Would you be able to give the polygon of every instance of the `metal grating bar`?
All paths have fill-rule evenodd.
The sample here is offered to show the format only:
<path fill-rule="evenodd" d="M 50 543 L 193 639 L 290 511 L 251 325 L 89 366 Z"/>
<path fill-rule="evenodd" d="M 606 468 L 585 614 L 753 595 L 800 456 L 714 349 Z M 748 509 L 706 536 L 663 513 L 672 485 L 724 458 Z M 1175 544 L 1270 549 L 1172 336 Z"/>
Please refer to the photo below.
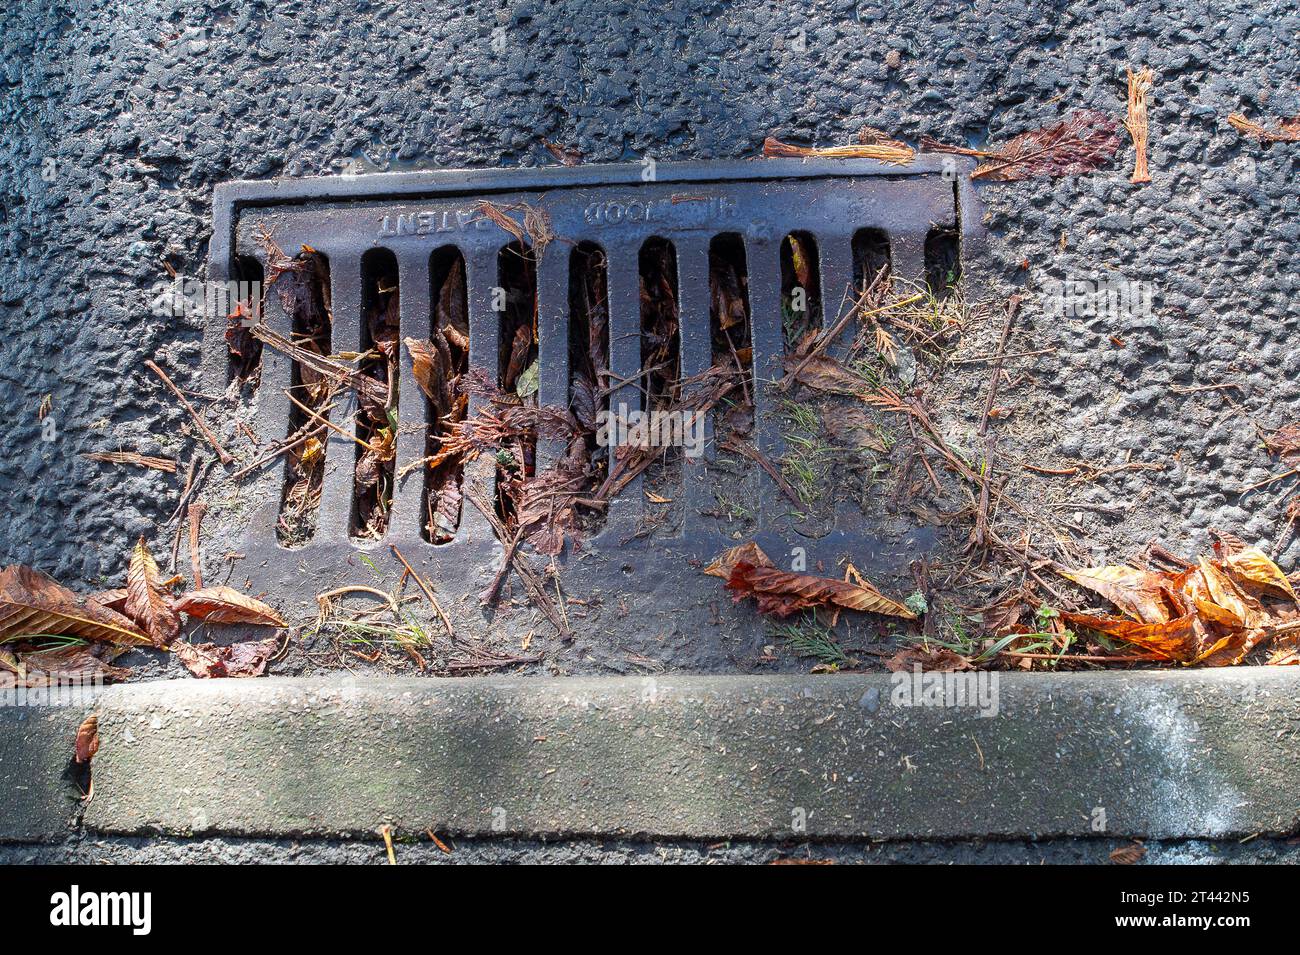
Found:
<path fill-rule="evenodd" d="M 429 404 L 415 380 L 413 365 L 408 349 L 399 343 L 398 378 L 398 415 L 399 427 L 396 444 L 395 485 L 387 538 L 400 545 L 413 544 L 420 539 L 420 529 L 423 518 L 424 468 L 415 467 L 401 478 L 402 470 L 425 456 Z M 430 252 L 420 246 L 398 251 L 400 330 L 400 338 L 410 337 L 423 341 L 429 340 L 431 332 Z"/>

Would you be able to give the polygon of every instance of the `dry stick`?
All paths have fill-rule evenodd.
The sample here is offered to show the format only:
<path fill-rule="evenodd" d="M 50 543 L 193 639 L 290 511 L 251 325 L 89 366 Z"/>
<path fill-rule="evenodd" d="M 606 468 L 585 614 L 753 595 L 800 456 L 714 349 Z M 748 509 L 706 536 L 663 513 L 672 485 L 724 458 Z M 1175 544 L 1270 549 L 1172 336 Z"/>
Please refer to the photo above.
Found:
<path fill-rule="evenodd" d="M 203 586 L 199 544 L 200 526 L 202 518 L 206 510 L 206 505 L 200 501 L 195 501 L 188 506 L 187 513 L 189 528 L 190 555 L 195 589 L 201 589 Z"/>
<path fill-rule="evenodd" d="M 238 471 L 234 472 L 231 476 L 233 480 L 238 480 L 288 451 L 304 443 L 319 434 L 321 428 L 321 424 L 306 425 L 274 449 Z M 336 407 L 332 403 L 319 411 L 322 415 Z"/>
<path fill-rule="evenodd" d="M 534 570 L 519 553 L 517 547 L 511 551 L 511 562 L 519 574 L 531 596 L 565 642 L 572 641 L 572 635 L 567 625 L 539 580 Z M 509 539 L 506 529 L 498 517 L 482 498 L 476 489 L 467 487 L 464 493 L 487 519 L 498 539 L 505 545 Z"/>
<path fill-rule="evenodd" d="M 454 638 L 454 628 L 428 585 L 411 566 L 395 545 L 390 545 L 391 550 L 420 588 L 444 624 L 449 637 Z"/>
<path fill-rule="evenodd" d="M 988 428 L 1004 366 L 1004 355 L 1021 301 L 1020 294 L 1014 294 L 1009 301 L 1006 319 L 997 350 L 978 434 L 983 440 L 985 454 L 981 472 L 980 495 L 974 532 L 974 541 L 977 547 L 988 547 L 989 532 L 990 485 L 996 441 L 988 435 Z"/>
<path fill-rule="evenodd" d="M 195 473 L 199 458 L 197 451 L 191 458 L 188 469 L 185 483 L 179 503 L 173 513 L 168 520 L 169 523 L 177 518 L 187 503 L 194 484 Z"/>
<path fill-rule="evenodd" d="M 216 451 L 223 465 L 228 465 L 234 462 L 234 458 L 220 443 L 215 435 L 209 428 L 201 415 L 191 404 L 183 393 L 160 367 L 151 360 L 146 360 L 145 365 L 156 374 L 181 402 L 193 419 L 203 436 Z"/>
<path fill-rule="evenodd" d="M 505 546 L 502 561 L 491 583 L 480 596 L 480 605 L 489 606 L 495 603 L 510 568 L 521 537 L 521 531 L 517 531 L 513 537 Z"/>
<path fill-rule="evenodd" d="M 1059 351 L 1055 346 L 1039 349 L 1006 354 L 1001 357 L 1007 360 L 1051 354 Z M 949 363 L 953 365 L 960 365 L 995 360 L 999 357 L 995 354 L 982 355 L 965 358 L 951 359 Z"/>
<path fill-rule="evenodd" d="M 1026 659 L 1054 660 L 1070 662 L 1115 663 L 1145 662 L 1169 664 L 1174 661 L 1142 655 L 1119 655 L 1115 656 L 1038 653 L 1003 650 L 998 654 Z"/>
<path fill-rule="evenodd" d="M 86 452 L 81 455 L 88 459 L 110 464 L 131 464 L 171 474 L 176 473 L 177 468 L 174 460 L 153 456 L 148 456 L 133 452 Z"/>
<path fill-rule="evenodd" d="M 722 448 L 748 458 L 759 465 L 769 476 L 781 492 L 785 496 L 797 507 L 803 506 L 796 492 L 765 455 L 756 448 L 744 442 L 737 439 L 735 435 L 728 435 L 722 442 Z"/>

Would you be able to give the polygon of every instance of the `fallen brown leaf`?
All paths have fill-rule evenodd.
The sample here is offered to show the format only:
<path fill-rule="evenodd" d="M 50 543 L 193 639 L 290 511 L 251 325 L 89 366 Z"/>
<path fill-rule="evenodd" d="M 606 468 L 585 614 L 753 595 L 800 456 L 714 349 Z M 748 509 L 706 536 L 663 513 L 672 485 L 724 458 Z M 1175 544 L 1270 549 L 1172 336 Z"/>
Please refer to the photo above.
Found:
<path fill-rule="evenodd" d="M 172 648 L 180 660 L 193 675 L 199 678 L 248 678 L 262 675 L 270 658 L 277 651 L 278 639 L 273 637 L 260 641 L 248 641 L 227 646 L 220 646 L 210 643 L 201 644 L 177 643 Z"/>
<path fill-rule="evenodd" d="M 97 717 L 94 713 L 85 718 L 79 727 L 76 736 L 74 752 L 74 762 L 81 764 L 90 762 L 100 746 L 97 729 Z"/>
<path fill-rule="evenodd" d="M 817 607 L 835 607 L 913 619 L 917 616 L 905 606 L 886 597 L 863 579 L 856 583 L 756 566 L 740 559 L 733 568 L 725 586 L 733 592 L 733 599 L 738 602 L 746 596 L 755 597 L 760 613 L 785 617 L 800 610 Z"/>
<path fill-rule="evenodd" d="M 176 608 L 190 616 L 214 623 L 241 623 L 280 627 L 285 627 L 286 623 L 274 609 L 262 602 L 226 586 L 214 586 L 184 593 L 176 602 Z"/>
<path fill-rule="evenodd" d="M 89 599 L 71 592 L 44 574 L 23 565 L 13 565 L 0 572 L 0 640 L 9 640 L 24 636 L 47 634 L 74 636 L 120 644 L 137 645 L 150 643 L 150 639 L 128 618 Z"/>
<path fill-rule="evenodd" d="M 1121 865 L 1131 865 L 1140 861 L 1145 855 L 1147 850 L 1139 843 L 1134 843 L 1128 846 L 1119 847 L 1111 851 L 1109 855 L 1110 862 Z"/>
<path fill-rule="evenodd" d="M 776 566 L 754 541 L 750 541 L 732 548 L 717 558 L 701 572 L 706 574 L 724 579 L 729 578 L 737 564 L 743 561 L 756 567 L 771 568 Z"/>
<path fill-rule="evenodd" d="M 141 536 L 133 550 L 129 563 L 124 613 L 138 624 L 149 636 L 155 646 L 164 647 L 179 635 L 180 619 L 173 605 L 173 599 L 161 589 L 159 568 Z"/>

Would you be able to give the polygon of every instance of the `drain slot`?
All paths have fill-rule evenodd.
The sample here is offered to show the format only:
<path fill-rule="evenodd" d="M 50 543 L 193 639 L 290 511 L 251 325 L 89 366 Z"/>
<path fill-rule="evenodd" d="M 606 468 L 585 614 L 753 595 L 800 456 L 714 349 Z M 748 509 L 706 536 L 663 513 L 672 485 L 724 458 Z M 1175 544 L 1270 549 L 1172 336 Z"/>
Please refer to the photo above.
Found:
<path fill-rule="evenodd" d="M 518 240 L 500 248 L 497 259 L 497 287 L 493 289 L 493 306 L 499 313 L 498 364 L 498 386 L 508 395 L 516 395 L 525 406 L 536 407 L 539 384 L 537 310 L 538 306 L 536 261 L 529 245 Z M 537 436 L 535 430 L 497 453 L 497 510 L 502 519 L 508 521 L 515 502 L 519 500 L 527 483 L 536 473 Z"/>
<path fill-rule="evenodd" d="M 607 416 L 610 409 L 608 263 L 605 252 L 598 244 L 589 241 L 579 243 L 569 255 L 569 282 L 568 309 L 569 321 L 568 354 L 569 381 L 568 408 L 579 430 L 571 439 L 569 447 L 565 449 L 561 470 L 573 473 L 585 472 L 585 487 L 598 486 L 609 473 L 610 453 Z M 606 426 L 602 441 L 601 422 Z"/>
<path fill-rule="evenodd" d="M 787 354 L 795 351 L 799 343 L 824 326 L 820 272 L 817 241 L 810 232 L 795 232 L 786 236 L 782 243 L 780 256 L 781 270 L 781 299 L 783 346 Z"/>
<path fill-rule="evenodd" d="M 316 534 L 328 444 L 328 421 L 334 394 L 331 384 L 320 372 L 296 360 L 292 361 L 288 393 L 290 403 L 288 438 L 292 445 L 287 451 L 276 532 L 279 542 L 287 547 L 306 544 Z M 282 311 L 277 313 L 287 324 L 293 344 L 314 354 L 327 357 L 331 352 L 332 318 L 330 311 L 330 265 L 326 256 L 306 250 L 291 260 L 273 248 L 268 272 L 273 282 L 264 289 L 263 314 L 267 314 L 267 296 L 275 296 Z"/>
<path fill-rule="evenodd" d="M 740 395 L 734 392 L 716 407 L 714 417 L 715 428 L 724 419 L 730 430 L 748 434 L 752 425 L 754 384 L 752 335 L 748 271 L 744 241 L 738 233 L 725 233 L 713 237 L 709 247 L 710 317 L 711 363 L 714 368 L 729 368 L 739 371 Z"/>
<path fill-rule="evenodd" d="M 932 295 L 941 300 L 948 298 L 961 275 L 960 248 L 958 231 L 953 228 L 934 228 L 927 233 L 924 247 L 925 269 L 925 281 Z"/>
<path fill-rule="evenodd" d="M 641 410 L 655 414 L 677 403 L 681 394 L 681 347 L 679 278 L 677 252 L 672 242 L 660 237 L 652 237 L 643 242 L 638 255 L 638 279 L 640 310 L 640 347 L 642 375 L 639 380 L 640 394 L 634 397 L 635 404 L 629 404 L 629 410 Z M 672 497 L 681 480 L 681 455 L 678 446 L 662 447 L 647 474 L 647 482 L 661 490 L 661 497 Z"/>
<path fill-rule="evenodd" d="M 400 318 L 399 276 L 396 255 L 385 249 L 373 249 L 362 257 L 362 315 L 358 371 L 376 383 L 374 387 L 361 390 L 356 411 L 353 489 L 349 532 L 351 536 L 366 539 L 380 539 L 388 529 L 392 508 L 398 423 Z"/>
<path fill-rule="evenodd" d="M 870 290 L 874 294 L 878 289 L 882 294 L 891 276 L 892 260 L 891 242 L 887 233 L 879 228 L 858 229 L 853 235 L 852 248 L 854 267 L 854 288 L 859 296 Z"/>
<path fill-rule="evenodd" d="M 428 462 L 422 496 L 424 502 L 423 539 L 436 544 L 446 544 L 454 539 L 459 528 L 464 504 L 463 495 L 464 470 L 456 458 L 441 458 L 442 442 L 467 415 L 468 399 L 465 376 L 469 368 L 469 342 L 468 295 L 464 254 L 455 246 L 444 246 L 434 251 L 430 258 L 430 293 L 433 306 L 426 399 L 426 419 L 428 426 L 425 451 Z"/>

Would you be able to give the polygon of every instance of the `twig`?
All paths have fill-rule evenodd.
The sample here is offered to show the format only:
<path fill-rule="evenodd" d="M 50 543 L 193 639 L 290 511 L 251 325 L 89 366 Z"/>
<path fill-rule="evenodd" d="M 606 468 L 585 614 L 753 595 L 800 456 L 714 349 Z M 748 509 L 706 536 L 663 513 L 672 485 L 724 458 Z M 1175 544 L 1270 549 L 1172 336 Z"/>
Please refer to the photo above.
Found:
<path fill-rule="evenodd" d="M 189 526 L 189 533 L 190 555 L 195 589 L 201 589 L 203 585 L 200 555 L 200 527 L 202 518 L 206 510 L 206 505 L 200 501 L 196 501 L 188 505 L 187 515 Z"/>
<path fill-rule="evenodd" d="M 114 464 L 131 464 L 172 474 L 176 473 L 177 468 L 175 460 L 151 456 L 142 455 L 135 452 L 86 452 L 81 455 L 87 459 Z"/>
<path fill-rule="evenodd" d="M 234 462 L 234 458 L 220 443 L 215 435 L 209 428 L 200 414 L 191 404 L 184 394 L 161 368 L 151 360 L 146 360 L 145 365 L 156 374 L 181 402 L 192 418 L 204 437 L 217 453 L 222 465 L 228 465 Z"/>
<path fill-rule="evenodd" d="M 756 448 L 742 441 L 738 440 L 734 434 L 729 434 L 721 443 L 722 448 L 748 458 L 760 466 L 769 476 L 781 492 L 785 496 L 797 507 L 804 506 L 796 492 L 775 467 L 771 461 Z"/>
<path fill-rule="evenodd" d="M 285 389 L 284 393 L 292 403 L 318 423 L 327 427 L 344 437 L 352 440 L 366 450 L 371 450 L 370 446 L 359 438 L 349 433 L 337 425 L 324 418 L 294 397 L 290 392 Z"/>
<path fill-rule="evenodd" d="M 393 554 L 402 564 L 420 588 L 444 624 L 449 637 L 454 638 L 454 628 L 428 585 L 420 575 L 414 570 L 395 545 L 390 545 Z"/>
<path fill-rule="evenodd" d="M 1049 347 L 1040 349 L 1005 354 L 1000 357 L 1006 360 L 1052 354 L 1059 350 L 1055 347 Z M 994 354 L 952 359 L 949 364 L 958 365 L 997 360 L 999 356 Z"/>
<path fill-rule="evenodd" d="M 1003 650 L 998 654 L 1026 659 L 1103 663 L 1128 662 L 1166 663 L 1173 662 L 1146 655 L 1118 655 L 1114 656 L 1048 653 L 1037 653 Z"/>
<path fill-rule="evenodd" d="M 989 541 L 990 503 L 990 486 L 997 439 L 988 435 L 988 428 L 998 389 L 999 382 L 1003 374 L 1005 352 L 1021 302 L 1020 294 L 1014 294 L 1009 300 L 1006 319 L 997 350 L 995 362 L 993 366 L 979 430 L 979 434 L 984 444 L 984 459 L 980 474 L 980 493 L 973 538 L 975 545 L 980 548 L 986 547 Z"/>
<path fill-rule="evenodd" d="M 533 569 L 519 553 L 517 547 L 512 549 L 510 560 L 532 598 L 565 642 L 572 641 L 572 635 L 567 624 L 557 610 Z M 510 536 L 499 518 L 482 498 L 478 490 L 472 487 L 466 487 L 465 494 L 488 521 L 501 544 L 506 545 Z"/>
<path fill-rule="evenodd" d="M 183 488 L 181 497 L 173 513 L 168 520 L 169 523 L 177 518 L 185 507 L 194 485 L 195 474 L 197 465 L 199 460 L 199 455 L 196 451 L 191 457 L 187 473 L 185 484 Z"/>
<path fill-rule="evenodd" d="M 273 450 L 260 457 L 250 464 L 230 475 L 233 480 L 240 480 L 249 473 L 261 467 L 286 452 L 305 442 L 320 432 L 321 428 L 320 422 L 305 425 Z M 321 415 L 335 408 L 333 403 L 319 410 Z"/>
<path fill-rule="evenodd" d="M 1003 369 L 1006 347 L 1021 304 L 1021 296 L 1015 293 L 1009 300 L 1006 319 L 995 357 L 995 361 L 979 431 L 980 436 L 984 436 L 986 433 Z"/>

